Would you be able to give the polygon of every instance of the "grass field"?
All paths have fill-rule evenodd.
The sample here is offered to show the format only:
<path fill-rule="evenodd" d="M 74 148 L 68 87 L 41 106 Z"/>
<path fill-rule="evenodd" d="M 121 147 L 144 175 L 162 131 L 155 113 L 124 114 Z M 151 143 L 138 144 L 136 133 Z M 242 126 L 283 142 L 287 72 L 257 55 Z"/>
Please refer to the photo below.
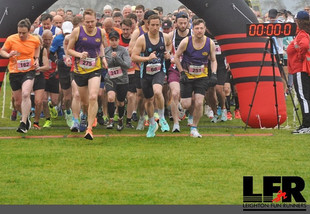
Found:
<path fill-rule="evenodd" d="M 310 185 L 309 135 L 291 135 L 289 129 L 248 129 L 244 131 L 244 123 L 239 120 L 234 120 L 223 123 L 211 124 L 210 120 L 204 117 L 200 124 L 200 133 L 209 135 L 199 139 L 194 139 L 187 136 L 171 137 L 171 133 L 151 139 L 146 139 L 145 135 L 146 131 L 140 131 L 124 130 L 120 133 L 115 130 L 106 130 L 102 125 L 94 130 L 94 135 L 106 135 L 95 138 L 92 142 L 79 138 L 65 138 L 71 134 L 62 118 L 55 119 L 53 128 L 48 130 L 30 130 L 26 136 L 65 136 L 60 138 L 0 139 L 0 204 L 217 204 L 243 204 L 243 176 L 254 176 L 254 193 L 262 193 L 262 176 L 300 176 L 306 181 L 306 188 L 302 193 L 306 200 L 310 201 Z M 9 120 L 10 113 L 9 106 L 10 92 L 7 87 L 6 103 L 4 118 L 0 118 L 0 137 L 17 137 L 24 136 L 16 132 L 17 121 L 13 122 Z M 288 100 L 289 122 L 282 125 L 293 127 L 291 104 Z M 189 128 L 185 126 L 186 121 L 181 121 L 182 134 L 189 134 Z M 267 136 L 238 136 L 238 134 L 271 134 Z M 0 96 L 0 104 L 2 108 L 3 96 L 3 87 Z M 143 136 L 129 136 L 129 134 L 143 134 Z M 83 137 L 82 133 L 74 134 Z"/>

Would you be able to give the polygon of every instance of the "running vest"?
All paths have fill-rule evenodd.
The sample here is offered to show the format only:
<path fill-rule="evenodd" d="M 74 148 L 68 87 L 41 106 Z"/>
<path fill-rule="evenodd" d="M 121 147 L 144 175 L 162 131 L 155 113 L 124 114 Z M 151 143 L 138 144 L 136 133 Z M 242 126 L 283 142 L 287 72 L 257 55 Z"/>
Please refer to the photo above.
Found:
<path fill-rule="evenodd" d="M 172 58 L 174 58 L 174 56 L 179 45 L 183 39 L 187 37 L 192 35 L 192 32 L 190 28 L 188 34 L 184 37 L 182 37 L 179 35 L 177 30 L 174 30 L 173 34 L 172 43 L 172 48 L 171 52 L 172 54 Z M 177 69 L 176 65 L 175 64 L 171 64 L 170 67 L 174 68 L 172 69 Z M 182 61 L 182 57 L 181 55 L 180 61 Z"/>
<path fill-rule="evenodd" d="M 177 50 L 179 45 L 182 40 L 188 36 L 191 36 L 192 34 L 191 30 L 190 28 L 188 34 L 184 37 L 182 37 L 179 35 L 177 30 L 174 31 L 173 36 L 172 43 L 173 41 L 173 50 L 175 51 Z"/>
<path fill-rule="evenodd" d="M 39 65 L 40 67 L 43 66 L 43 52 L 45 48 L 43 46 L 41 49 L 40 47 L 39 60 Z"/>
<path fill-rule="evenodd" d="M 88 52 L 88 58 L 84 59 L 75 58 L 75 68 L 74 72 L 78 73 L 83 74 L 89 73 L 100 69 L 102 68 L 100 57 L 100 49 L 102 42 L 102 34 L 100 28 L 96 27 L 96 33 L 94 36 L 90 36 L 90 35 L 86 33 L 83 26 L 80 26 L 80 30 L 78 39 L 75 45 L 75 50 L 78 52 Z"/>
<path fill-rule="evenodd" d="M 129 39 L 125 39 L 121 33 L 119 44 L 119 45 L 124 47 L 128 47 L 130 42 L 130 37 Z"/>
<path fill-rule="evenodd" d="M 128 48 L 130 41 L 130 39 L 126 39 L 122 37 L 124 36 L 122 35 L 121 34 L 120 39 L 119 45 L 125 47 L 127 50 L 128 52 Z M 139 70 L 139 66 L 136 63 L 132 62 L 131 61 L 131 66 L 127 71 L 128 74 L 131 75 L 129 74 L 134 74 L 135 72 L 135 70 Z"/>
<path fill-rule="evenodd" d="M 49 78 L 54 75 L 52 74 L 55 73 L 57 65 L 55 61 L 56 61 L 56 57 L 52 54 L 48 52 L 48 56 L 49 70 L 44 72 L 43 71 L 44 77 L 45 79 L 49 79 Z M 54 74 L 56 79 L 60 78 L 57 76 L 59 75 L 56 75 Z"/>
<path fill-rule="evenodd" d="M 217 40 L 213 39 L 215 40 L 213 40 L 215 44 L 215 51 L 218 67 L 217 65 L 218 69 L 216 70 L 223 69 L 225 70 L 226 69 L 226 65 L 225 61 L 226 61 L 225 57 L 222 52 L 221 49 L 221 48 L 218 43 Z"/>
<path fill-rule="evenodd" d="M 162 32 L 159 32 L 159 42 L 155 45 L 152 44 L 147 33 L 144 34 L 145 38 L 146 45 L 144 53 L 144 56 L 147 57 L 153 52 L 156 51 L 156 54 L 157 58 L 147 62 L 142 63 L 143 71 L 142 75 L 146 74 L 151 75 L 153 75 L 157 73 L 162 71 L 166 73 L 165 64 L 164 53 L 166 49 L 165 46 L 164 37 Z"/>
<path fill-rule="evenodd" d="M 143 66 L 140 66 L 144 64 L 142 63 L 138 64 L 140 63 L 136 63 L 138 67 L 136 70 L 138 71 L 139 69 L 142 76 L 143 70 Z M 139 36 L 137 37 L 141 37 L 140 36 L 145 34 L 146 33 L 143 29 L 141 25 L 139 28 Z M 141 54 L 139 55 L 143 56 L 143 54 Z"/>
<path fill-rule="evenodd" d="M 208 57 L 210 53 L 210 38 L 206 37 L 206 41 L 204 45 L 201 49 L 197 50 L 195 48 L 194 49 L 192 36 L 188 36 L 188 43 L 186 49 L 183 54 L 183 58 L 181 63 L 184 70 L 185 69 L 186 70 L 186 74 L 189 79 L 192 79 L 206 77 L 208 76 Z"/>
<path fill-rule="evenodd" d="M 51 31 L 54 36 L 56 33 L 56 26 L 52 26 Z M 39 29 L 39 35 L 42 36 L 43 34 L 43 30 L 44 32 L 43 27 L 42 25 Z"/>
<path fill-rule="evenodd" d="M 139 36 L 140 36 L 146 33 L 146 31 L 145 33 L 142 27 L 143 26 L 140 26 L 139 29 Z"/>

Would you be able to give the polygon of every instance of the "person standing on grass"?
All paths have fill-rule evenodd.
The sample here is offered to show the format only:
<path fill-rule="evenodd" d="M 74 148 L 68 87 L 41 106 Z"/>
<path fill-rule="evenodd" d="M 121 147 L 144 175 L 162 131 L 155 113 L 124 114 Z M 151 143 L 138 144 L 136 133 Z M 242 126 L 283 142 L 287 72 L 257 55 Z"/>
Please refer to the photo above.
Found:
<path fill-rule="evenodd" d="M 89 140 L 93 140 L 92 126 L 95 121 L 98 108 L 98 96 L 100 85 L 102 69 L 107 67 L 107 63 L 104 54 L 104 43 L 105 31 L 97 27 L 96 26 L 96 13 L 91 9 L 85 9 L 83 16 L 83 26 L 74 29 L 69 39 L 68 50 L 68 54 L 74 57 L 74 62 L 75 66 L 74 73 L 74 79 L 78 86 L 78 90 L 80 95 L 83 112 L 88 113 L 87 118 L 88 126 L 84 138 Z"/>
<path fill-rule="evenodd" d="M 179 117 L 179 111 L 178 106 L 180 102 L 180 73 L 177 69 L 176 65 L 174 63 L 174 58 L 170 61 L 172 61 L 168 74 L 168 80 L 171 96 L 171 112 L 173 119 L 174 123 L 173 127 L 172 132 L 180 132 Z M 187 13 L 181 12 L 177 14 L 176 15 L 176 29 L 172 32 L 169 35 L 172 41 L 172 53 L 175 54 L 181 41 L 188 36 L 191 36 L 192 32 L 192 30 L 188 28 L 188 24 L 189 22 Z"/>
<path fill-rule="evenodd" d="M 66 35 L 72 34 L 71 33 L 73 29 L 73 24 L 69 21 L 67 21 L 62 24 L 62 34 L 57 35 L 53 40 L 52 44 L 50 48 L 50 53 L 56 55 L 57 57 L 57 69 L 59 77 L 59 81 L 62 95 L 62 103 L 63 103 L 62 107 L 65 114 L 65 118 L 68 126 L 71 130 L 72 127 L 74 122 L 73 120 L 73 116 L 71 108 L 72 94 L 70 70 L 71 68 L 65 64 L 65 60 L 64 57 L 65 55 L 63 43 Z"/>
<path fill-rule="evenodd" d="M 46 119 L 43 125 L 43 128 L 51 128 L 52 126 L 52 120 L 50 119 L 54 119 L 57 118 L 58 114 L 56 108 L 57 105 L 59 100 L 59 81 L 58 74 L 56 71 L 57 64 L 56 63 L 56 57 L 52 54 L 50 52 L 50 48 L 52 43 L 53 37 L 53 33 L 49 30 L 44 30 L 42 37 L 43 43 L 43 45 L 47 51 L 48 58 L 49 64 L 49 70 L 44 72 L 45 84 L 45 91 L 43 99 L 43 112 Z"/>
<path fill-rule="evenodd" d="M 287 48 L 288 64 L 288 68 L 289 72 L 293 75 L 293 80 L 296 93 L 301 107 L 302 115 L 302 125 L 294 131 L 293 130 L 292 134 L 310 134 L 310 43 L 310 16 L 308 12 L 304 11 L 299 11 L 296 16 L 296 23 L 298 27 L 298 32 L 295 38 L 289 45 Z"/>
<path fill-rule="evenodd" d="M 107 125 L 107 129 L 113 129 L 114 124 L 113 123 L 113 118 L 115 109 L 114 104 L 115 106 L 115 96 L 117 100 L 119 118 L 118 121 L 117 130 L 120 131 L 124 128 L 123 122 L 123 118 L 125 109 L 125 99 L 127 94 L 128 88 L 128 82 L 129 82 L 127 70 L 131 67 L 131 60 L 128 52 L 126 48 L 119 45 L 119 41 L 120 36 L 117 31 L 112 30 L 109 34 L 110 46 L 105 49 L 105 54 L 108 65 L 108 72 L 105 78 L 105 85 L 107 93 L 108 99 L 108 107 L 109 121 Z"/>
<path fill-rule="evenodd" d="M 144 114 L 145 110 L 145 106 L 144 104 L 145 102 L 143 94 L 142 89 L 140 78 L 140 69 L 137 68 L 135 72 L 136 78 L 138 78 L 138 81 L 136 81 L 137 98 L 136 103 L 136 109 L 138 109 L 139 113 L 139 117 L 138 124 L 136 128 L 136 130 L 144 130 L 145 121 Z M 144 12 L 143 24 L 133 31 L 130 42 L 128 48 L 129 54 L 131 55 L 138 38 L 148 32 L 149 30 L 148 18 L 152 15 L 157 14 L 152 10 L 150 10 L 145 13 Z M 137 7 L 136 10 L 137 12 Z"/>
<path fill-rule="evenodd" d="M 135 75 L 135 70 L 139 69 L 136 63 L 132 62 L 131 61 L 131 65 L 127 72 L 129 81 L 127 96 L 127 112 L 126 127 L 129 128 L 134 129 L 135 127 L 131 124 L 131 119 L 135 117 L 134 114 L 136 103 L 136 96 L 137 92 L 136 87 L 137 83 L 136 82 L 141 80 Z M 133 23 L 131 19 L 127 18 L 121 22 L 121 29 L 123 32 L 120 37 L 120 40 L 119 45 L 125 47 L 128 52 L 128 47 L 131 39 L 132 29 L 132 27 Z"/>
<path fill-rule="evenodd" d="M 10 74 L 9 78 L 13 93 L 15 107 L 22 115 L 22 119 L 18 128 L 17 132 L 23 133 L 27 133 L 31 126 L 31 122 L 29 118 L 29 114 L 31 109 L 31 105 L 30 94 L 33 88 L 34 80 L 36 71 L 35 70 L 39 65 L 40 42 L 38 38 L 30 34 L 31 23 L 28 18 L 23 20 L 19 21 L 17 25 L 17 34 L 14 34 L 8 37 L 0 51 L 1 56 L 5 58 L 9 58 L 8 70 Z"/>
<path fill-rule="evenodd" d="M 44 72 L 49 70 L 49 62 L 47 49 L 43 46 L 43 41 L 40 36 L 37 35 L 40 41 L 40 47 L 39 62 L 39 66 L 36 70 L 36 74 L 34 82 L 33 90 L 35 95 L 35 114 L 34 121 L 33 125 L 34 129 L 40 130 L 41 128 L 39 124 L 40 116 L 41 113 L 43 109 L 43 100 L 45 92 L 45 83 Z"/>
<path fill-rule="evenodd" d="M 198 124 L 202 114 L 204 97 L 208 86 L 209 87 L 214 87 L 217 82 L 216 74 L 217 68 L 217 64 L 215 52 L 215 44 L 211 39 L 205 36 L 206 28 L 204 19 L 197 19 L 193 21 L 193 35 L 182 40 L 175 54 L 175 63 L 178 69 L 181 73 L 180 81 L 181 91 L 181 103 L 183 108 L 188 109 L 191 115 L 193 115 L 193 121 L 191 127 L 190 136 L 196 138 L 202 138 L 197 129 Z M 211 61 L 211 74 L 209 74 L 208 65 L 209 57 Z M 183 54 L 182 62 L 180 62 L 180 58 Z"/>
<path fill-rule="evenodd" d="M 171 42 L 168 35 L 163 33 L 159 31 L 161 24 L 160 17 L 157 15 L 151 15 L 148 19 L 149 31 L 143 35 L 138 38 L 131 55 L 133 61 L 137 63 L 143 63 L 141 71 L 141 81 L 142 89 L 145 99 L 145 108 L 149 118 L 150 123 L 148 131 L 146 137 L 155 137 L 155 133 L 158 129 L 158 125 L 155 121 L 154 114 L 154 101 L 155 99 L 158 109 L 159 118 L 159 123 L 161 127 L 162 132 L 170 131 L 170 128 L 164 116 L 164 99 L 162 91 L 165 77 L 166 70 L 165 65 L 165 59 L 169 59 L 170 57 L 167 47 L 169 47 Z"/>

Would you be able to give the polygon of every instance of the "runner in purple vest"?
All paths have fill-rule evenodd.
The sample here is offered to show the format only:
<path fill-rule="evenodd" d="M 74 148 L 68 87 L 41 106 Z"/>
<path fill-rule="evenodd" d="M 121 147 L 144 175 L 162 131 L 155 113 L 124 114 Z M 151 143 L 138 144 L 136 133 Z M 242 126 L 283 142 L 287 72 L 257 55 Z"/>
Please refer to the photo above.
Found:
<path fill-rule="evenodd" d="M 68 47 L 68 54 L 75 57 L 74 68 L 74 79 L 78 86 L 78 89 L 81 99 L 82 108 L 85 115 L 87 111 L 87 121 L 88 123 L 86 133 L 84 138 L 91 140 L 93 139 L 92 128 L 95 121 L 98 108 L 98 96 L 100 85 L 102 69 L 107 68 L 107 64 L 104 53 L 104 41 L 105 31 L 97 27 L 96 26 L 96 19 L 95 12 L 91 9 L 86 9 L 83 15 L 83 26 L 74 29 L 70 37 Z"/>
<path fill-rule="evenodd" d="M 197 129 L 197 125 L 202 115 L 203 108 L 203 104 L 205 93 L 208 87 L 215 86 L 217 80 L 216 76 L 217 64 L 215 52 L 215 44 L 211 39 L 205 36 L 206 28 L 204 20 L 200 19 L 196 19 L 193 23 L 193 36 L 190 36 L 182 40 L 175 55 L 175 63 L 178 69 L 181 73 L 180 83 L 181 89 L 181 103 L 184 109 L 188 109 L 190 113 L 189 122 L 191 126 L 190 136 L 197 138 L 202 138 Z M 208 67 L 208 60 L 211 59 L 211 74 L 209 74 Z M 180 58 L 183 54 L 182 63 L 180 62 Z"/>

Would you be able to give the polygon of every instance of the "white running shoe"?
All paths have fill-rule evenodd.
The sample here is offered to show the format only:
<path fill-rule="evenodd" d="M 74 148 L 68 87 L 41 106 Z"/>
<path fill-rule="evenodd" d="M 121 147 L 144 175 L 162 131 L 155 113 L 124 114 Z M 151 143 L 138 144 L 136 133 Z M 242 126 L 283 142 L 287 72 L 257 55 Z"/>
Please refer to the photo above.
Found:
<path fill-rule="evenodd" d="M 202 138 L 202 134 L 201 136 L 196 128 L 192 129 L 191 128 L 190 135 L 191 137 L 198 138 Z"/>
<path fill-rule="evenodd" d="M 211 119 L 214 117 L 214 114 L 210 106 L 209 105 L 205 105 L 204 111 L 204 115 L 205 115 Z"/>
<path fill-rule="evenodd" d="M 178 124 L 174 124 L 173 127 L 172 132 L 180 132 L 180 125 Z"/>
<path fill-rule="evenodd" d="M 136 130 L 144 130 L 144 116 L 140 117 L 140 119 L 138 120 L 138 124 L 136 128 Z"/>

